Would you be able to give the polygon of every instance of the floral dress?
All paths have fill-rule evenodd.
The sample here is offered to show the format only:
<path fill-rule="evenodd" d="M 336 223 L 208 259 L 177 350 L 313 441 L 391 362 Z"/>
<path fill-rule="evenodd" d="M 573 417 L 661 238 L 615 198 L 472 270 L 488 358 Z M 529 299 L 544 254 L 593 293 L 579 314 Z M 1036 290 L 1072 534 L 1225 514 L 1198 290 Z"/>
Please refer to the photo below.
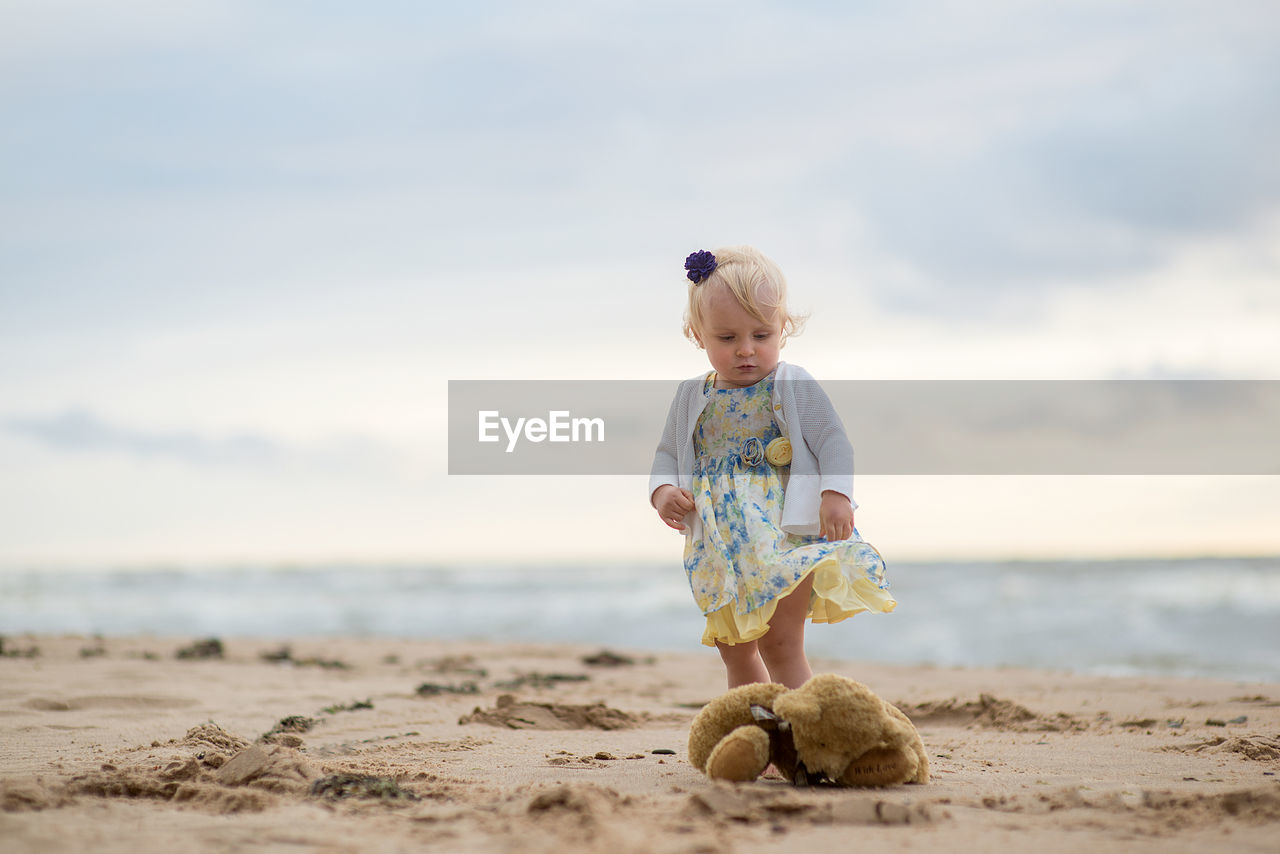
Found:
<path fill-rule="evenodd" d="M 814 622 L 836 622 L 864 611 L 891 612 L 896 605 L 884 576 L 884 562 L 874 547 L 862 541 L 855 528 L 850 540 L 830 542 L 820 537 L 789 534 L 781 529 L 784 488 L 789 466 L 770 464 L 764 449 L 782 435 L 772 417 L 773 374 L 747 388 L 715 389 L 713 373 L 703 388 L 708 400 L 694 431 L 695 460 L 692 493 L 702 525 L 702 537 L 687 541 L 684 561 L 693 595 L 707 620 L 702 642 L 706 645 L 746 643 L 765 635 L 778 601 L 791 592 L 812 573 L 815 578 L 808 617 Z"/>

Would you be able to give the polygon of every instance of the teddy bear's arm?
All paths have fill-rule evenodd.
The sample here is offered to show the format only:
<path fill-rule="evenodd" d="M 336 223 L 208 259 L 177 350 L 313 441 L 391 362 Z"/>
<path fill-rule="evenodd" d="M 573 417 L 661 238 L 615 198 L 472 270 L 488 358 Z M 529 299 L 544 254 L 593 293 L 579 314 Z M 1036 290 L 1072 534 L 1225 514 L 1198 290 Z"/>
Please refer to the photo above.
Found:
<path fill-rule="evenodd" d="M 770 758 L 770 738 L 767 732 L 755 725 L 744 725 L 725 736 L 713 749 L 706 763 L 706 773 L 713 779 L 737 782 L 747 782 L 755 780 L 768 766 Z"/>
<path fill-rule="evenodd" d="M 752 724 L 756 721 L 749 708 L 755 703 L 770 708 L 774 699 L 788 690 L 784 685 L 773 683 L 751 683 L 731 690 L 706 704 L 699 712 L 691 724 L 688 745 L 688 757 L 691 765 L 700 770 L 705 770 L 707 761 L 712 751 L 721 739 L 740 726 Z"/>

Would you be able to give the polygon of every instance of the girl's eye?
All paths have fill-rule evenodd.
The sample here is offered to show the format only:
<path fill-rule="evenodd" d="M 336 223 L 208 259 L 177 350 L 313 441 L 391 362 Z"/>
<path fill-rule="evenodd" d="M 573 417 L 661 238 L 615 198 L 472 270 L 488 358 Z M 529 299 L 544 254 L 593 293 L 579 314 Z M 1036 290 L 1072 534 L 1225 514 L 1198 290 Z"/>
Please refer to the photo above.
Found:
<path fill-rule="evenodd" d="M 733 336 L 723 336 L 723 335 L 718 337 L 722 341 L 728 342 L 733 340 Z"/>
<path fill-rule="evenodd" d="M 772 336 L 770 333 L 757 333 L 755 336 L 756 340 L 764 340 Z"/>

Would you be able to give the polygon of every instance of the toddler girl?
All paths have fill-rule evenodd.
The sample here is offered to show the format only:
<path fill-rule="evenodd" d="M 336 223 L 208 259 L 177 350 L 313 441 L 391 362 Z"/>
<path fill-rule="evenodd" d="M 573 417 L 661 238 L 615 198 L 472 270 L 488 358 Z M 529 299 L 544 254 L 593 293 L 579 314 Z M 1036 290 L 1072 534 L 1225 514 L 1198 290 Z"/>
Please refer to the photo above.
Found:
<path fill-rule="evenodd" d="M 804 621 L 837 622 L 862 611 L 889 612 L 895 608 L 878 551 L 862 541 L 854 525 L 852 446 L 826 394 L 804 369 L 778 360 L 787 336 L 797 332 L 799 319 L 788 312 L 785 279 L 776 264 L 752 247 L 733 247 L 692 253 L 685 262 L 689 284 L 685 334 L 707 352 L 712 371 L 683 382 L 676 393 L 654 461 L 649 486 L 651 503 L 667 526 L 686 533 L 684 562 L 695 600 L 707 618 L 702 644 L 716 646 L 726 666 L 729 687 L 771 680 L 795 689 L 812 675 L 804 650 Z"/>

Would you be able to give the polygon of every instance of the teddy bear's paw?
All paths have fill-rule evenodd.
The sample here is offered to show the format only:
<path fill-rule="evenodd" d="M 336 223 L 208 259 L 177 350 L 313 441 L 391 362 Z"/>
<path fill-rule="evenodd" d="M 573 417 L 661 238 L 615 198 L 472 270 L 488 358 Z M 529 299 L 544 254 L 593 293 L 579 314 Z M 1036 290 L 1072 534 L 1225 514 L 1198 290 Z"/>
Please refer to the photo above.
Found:
<path fill-rule="evenodd" d="M 917 776 L 918 760 L 912 751 L 901 748 L 874 748 L 853 760 L 840 777 L 838 782 L 842 785 L 853 787 L 871 787 L 895 785 L 911 780 Z"/>
<path fill-rule="evenodd" d="M 770 742 L 768 733 L 756 726 L 748 725 L 737 728 L 722 739 L 713 750 L 706 763 L 706 773 L 713 779 L 735 782 L 747 782 L 755 780 L 769 766 Z"/>

